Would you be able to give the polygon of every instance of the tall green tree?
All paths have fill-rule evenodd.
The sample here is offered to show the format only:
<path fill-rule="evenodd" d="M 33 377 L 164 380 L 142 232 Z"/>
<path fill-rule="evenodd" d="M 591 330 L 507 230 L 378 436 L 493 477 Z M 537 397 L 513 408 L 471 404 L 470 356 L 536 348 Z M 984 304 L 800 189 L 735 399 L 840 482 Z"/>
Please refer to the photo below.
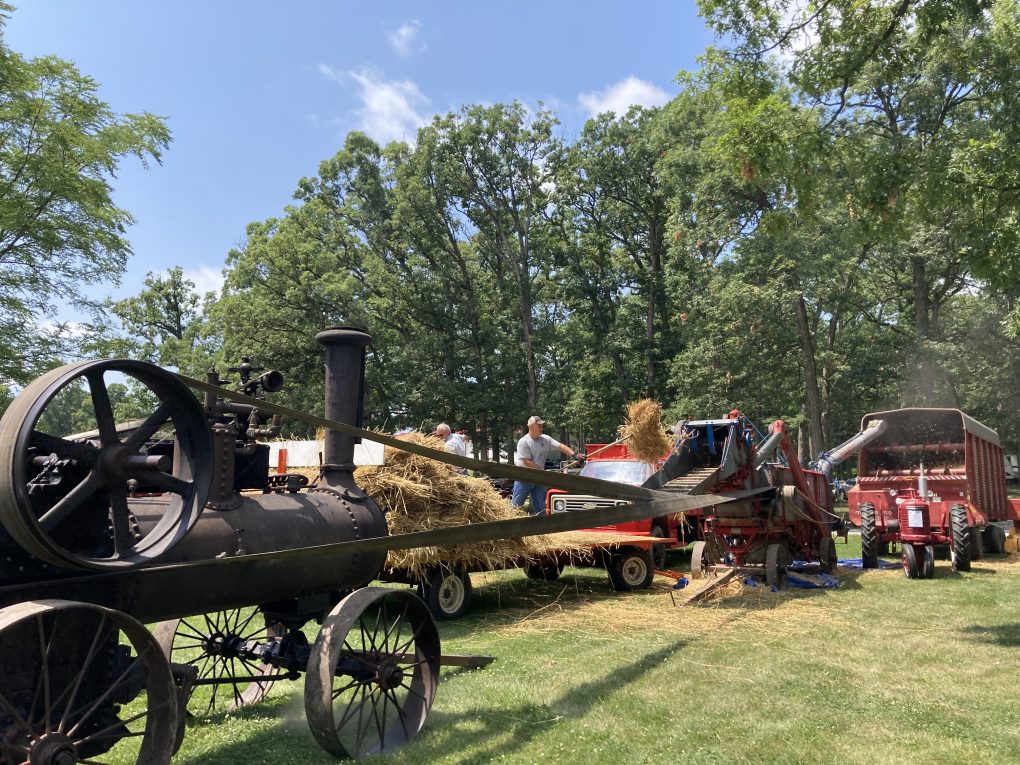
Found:
<path fill-rule="evenodd" d="M 60 301 L 79 308 L 91 305 L 85 289 L 105 281 L 118 281 L 131 250 L 124 233 L 133 218 L 112 202 L 110 180 L 123 157 L 159 160 L 171 137 L 162 119 L 149 113 L 119 115 L 98 97 L 98 84 L 68 62 L 51 55 L 29 60 L 7 47 L 2 31 L 13 6 L 0 2 L 0 290 L 0 385 L 23 383 L 51 359 L 52 345 L 39 343 L 39 325 L 55 316 Z"/>

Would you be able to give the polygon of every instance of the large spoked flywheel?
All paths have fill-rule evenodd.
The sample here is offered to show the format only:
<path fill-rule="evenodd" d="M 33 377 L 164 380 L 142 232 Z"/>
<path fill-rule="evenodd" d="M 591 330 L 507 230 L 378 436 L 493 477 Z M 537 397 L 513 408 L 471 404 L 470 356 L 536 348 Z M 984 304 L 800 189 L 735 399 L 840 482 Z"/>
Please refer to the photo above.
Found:
<path fill-rule="evenodd" d="M 105 570 L 134 566 L 153 560 L 180 540 L 197 521 L 211 488 L 211 435 L 197 399 L 173 374 L 145 362 L 126 360 L 86 361 L 54 369 L 25 387 L 0 420 L 0 522 L 23 548 L 40 559 L 65 567 Z M 143 531 L 135 519 L 136 504 L 147 500 L 146 510 L 158 509 L 159 519 Z M 139 416 L 127 428 L 116 421 Z"/>

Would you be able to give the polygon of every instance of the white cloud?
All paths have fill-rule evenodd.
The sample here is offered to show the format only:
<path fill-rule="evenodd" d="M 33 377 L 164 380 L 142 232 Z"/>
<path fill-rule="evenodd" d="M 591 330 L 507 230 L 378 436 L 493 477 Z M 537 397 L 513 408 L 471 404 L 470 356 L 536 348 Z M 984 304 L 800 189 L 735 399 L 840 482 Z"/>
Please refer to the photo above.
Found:
<path fill-rule="evenodd" d="M 360 129 L 378 142 L 383 143 L 393 140 L 413 141 L 418 128 L 426 124 L 427 118 L 418 111 L 418 107 L 427 105 L 430 101 L 411 80 L 396 80 L 386 81 L 379 72 L 365 68 L 347 74 L 359 87 L 362 107 L 356 110 Z"/>
<path fill-rule="evenodd" d="M 600 91 L 579 94 L 578 100 L 591 116 L 612 111 L 618 116 L 623 116 L 633 104 L 647 107 L 662 106 L 670 100 L 670 96 L 666 91 L 651 83 L 634 76 L 630 76 L 619 82 L 611 85 Z"/>
<path fill-rule="evenodd" d="M 184 270 L 183 275 L 184 279 L 192 281 L 195 285 L 195 291 L 199 296 L 204 296 L 206 292 L 214 292 L 219 293 L 224 283 L 224 276 L 222 270 L 210 266 L 202 265 L 195 269 L 188 270 Z"/>
<path fill-rule="evenodd" d="M 420 30 L 421 26 L 419 20 L 413 20 L 403 23 L 399 28 L 388 35 L 389 43 L 399 56 L 407 58 L 415 54 L 423 53 L 427 48 L 427 43 L 420 36 Z"/>

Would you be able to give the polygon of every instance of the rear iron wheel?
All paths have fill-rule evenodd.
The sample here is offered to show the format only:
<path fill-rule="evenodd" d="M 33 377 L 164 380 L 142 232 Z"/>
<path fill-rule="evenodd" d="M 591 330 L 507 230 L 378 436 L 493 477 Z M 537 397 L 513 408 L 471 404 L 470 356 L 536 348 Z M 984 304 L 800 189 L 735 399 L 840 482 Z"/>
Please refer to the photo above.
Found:
<path fill-rule="evenodd" d="M 829 574 L 835 573 L 838 565 L 838 558 L 833 538 L 826 534 L 821 537 L 819 544 L 819 555 L 822 571 Z"/>
<path fill-rule="evenodd" d="M 410 591 L 363 587 L 342 600 L 325 619 L 309 657 L 304 693 L 306 718 L 317 743 L 333 755 L 353 758 L 394 750 L 414 738 L 423 726 L 434 699 L 439 680 L 441 648 L 437 628 L 425 604 Z"/>
<path fill-rule="evenodd" d="M 950 507 L 951 540 L 950 551 L 953 571 L 970 571 L 971 567 L 970 546 L 970 534 L 971 530 L 968 525 L 966 507 L 961 504 L 955 504 Z"/>
<path fill-rule="evenodd" d="M 879 543 L 876 524 L 875 506 L 871 503 L 863 503 L 859 506 L 861 529 L 862 565 L 863 569 L 878 568 Z"/>
<path fill-rule="evenodd" d="M 177 734 L 177 693 L 168 663 L 150 633 L 130 615 L 90 604 L 56 600 L 27 602 L 0 610 L 0 632 L 8 649 L 4 660 L 8 670 L 0 674 L 0 697 L 6 722 L 0 732 L 0 762 L 5 764 L 58 765 L 121 763 L 141 765 L 169 765 Z"/>
<path fill-rule="evenodd" d="M 691 560 L 691 579 L 701 579 L 707 576 L 709 572 L 710 561 L 707 556 L 707 545 L 705 541 L 698 541 L 693 545 Z"/>
<path fill-rule="evenodd" d="M 1001 527 L 994 525 L 988 525 L 983 531 L 984 550 L 991 554 L 1001 554 L 1005 552 L 1006 533 Z"/>
<path fill-rule="evenodd" d="M 164 654 L 171 663 L 195 666 L 197 680 L 204 681 L 198 688 L 213 680 L 207 697 L 204 691 L 197 696 L 193 693 L 187 705 L 192 714 L 208 715 L 215 712 L 232 710 L 261 701 L 268 695 L 278 672 L 273 666 L 239 655 L 238 649 L 249 641 L 265 643 L 280 639 L 288 632 L 281 624 L 268 624 L 258 608 L 240 608 L 160 622 L 153 633 Z"/>

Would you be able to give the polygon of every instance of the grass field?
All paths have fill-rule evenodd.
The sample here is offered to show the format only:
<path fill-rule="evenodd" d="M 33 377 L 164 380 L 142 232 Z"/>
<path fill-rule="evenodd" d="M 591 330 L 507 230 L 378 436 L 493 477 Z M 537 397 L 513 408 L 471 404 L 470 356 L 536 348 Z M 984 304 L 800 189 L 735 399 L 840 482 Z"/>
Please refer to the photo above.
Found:
<path fill-rule="evenodd" d="M 654 763 L 1014 763 L 1020 760 L 1020 703 L 1016 686 L 1020 669 L 1020 558 L 999 556 L 975 564 L 972 573 L 952 574 L 948 560 L 937 560 L 935 579 L 908 581 L 898 569 L 864 572 L 841 568 L 839 590 L 769 592 L 759 587 L 698 606 L 673 607 L 670 581 L 658 577 L 649 591 L 615 594 L 598 570 L 569 569 L 557 583 L 533 583 L 517 571 L 475 576 L 475 603 L 465 619 L 440 625 L 445 652 L 491 654 L 497 661 L 481 670 L 444 669 L 436 702 L 421 735 L 404 748 L 363 762 L 472 764 L 483 763 L 580 765 Z M 304 724 L 301 683 L 277 683 L 268 699 L 253 707 L 191 720 L 176 765 L 216 765 L 336 762 L 318 748 Z M 858 557 L 860 548 L 852 535 L 848 545 L 838 544 L 839 557 Z M 686 571 L 686 553 L 673 552 L 669 564 Z"/>

